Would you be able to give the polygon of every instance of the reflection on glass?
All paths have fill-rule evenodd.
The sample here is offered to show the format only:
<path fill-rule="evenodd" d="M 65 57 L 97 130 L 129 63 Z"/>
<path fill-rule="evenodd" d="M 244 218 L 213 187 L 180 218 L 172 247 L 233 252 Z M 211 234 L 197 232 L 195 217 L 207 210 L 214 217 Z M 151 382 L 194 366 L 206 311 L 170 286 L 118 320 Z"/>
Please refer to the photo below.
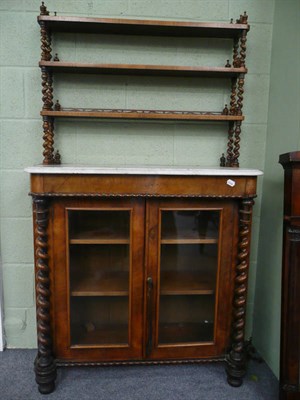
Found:
<path fill-rule="evenodd" d="M 108 211 L 70 210 L 69 215 L 69 262 L 70 302 L 71 345 L 103 345 L 128 344 L 128 326 L 130 251 L 129 247 L 130 239 L 130 211 Z"/>
<path fill-rule="evenodd" d="M 159 343 L 164 344 L 214 341 L 215 301 L 215 294 L 218 264 L 218 248 L 220 212 L 207 210 L 170 210 L 162 211 L 161 220 L 160 282 L 159 325 Z"/>

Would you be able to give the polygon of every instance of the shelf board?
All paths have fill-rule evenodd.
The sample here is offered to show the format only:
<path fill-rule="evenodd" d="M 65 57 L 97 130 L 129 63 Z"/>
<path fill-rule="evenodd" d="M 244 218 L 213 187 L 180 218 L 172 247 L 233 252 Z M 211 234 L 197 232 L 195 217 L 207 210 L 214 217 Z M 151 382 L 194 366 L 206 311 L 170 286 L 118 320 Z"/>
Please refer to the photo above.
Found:
<path fill-rule="evenodd" d="M 214 237 L 201 236 L 197 231 L 193 231 L 189 230 L 190 231 L 184 232 L 175 233 L 171 231 L 169 232 L 163 232 L 162 235 L 161 240 L 161 244 L 217 244 L 218 242 L 218 238 Z"/>
<path fill-rule="evenodd" d="M 103 231 L 93 230 L 85 231 L 73 233 L 69 240 L 69 244 L 130 244 L 130 239 L 128 234 L 120 232 Z"/>
<path fill-rule="evenodd" d="M 72 276 L 71 292 L 71 296 L 129 296 L 128 286 L 129 288 L 129 276 L 128 272 L 119 272 L 106 272 L 99 274 L 95 273 L 95 275 L 91 276 Z"/>
<path fill-rule="evenodd" d="M 205 342 L 212 342 L 214 334 L 214 324 L 210 322 L 206 323 L 202 322 L 198 323 L 189 323 L 185 322 L 183 323 L 177 322 L 179 323 L 159 323 L 159 344 L 192 343 Z"/>
<path fill-rule="evenodd" d="M 208 67 L 188 66 L 160 65 L 121 64 L 108 64 L 86 63 L 63 62 L 59 61 L 41 61 L 39 64 L 40 67 L 47 67 L 49 70 L 62 73 L 78 73 L 97 74 L 120 75 L 164 76 L 189 77 L 205 77 L 222 78 L 229 77 L 227 78 L 237 77 L 238 75 L 247 73 L 247 68 Z"/>
<path fill-rule="evenodd" d="M 158 36 L 193 37 L 234 38 L 240 36 L 243 30 L 249 31 L 249 24 L 226 23 L 193 22 L 177 21 L 149 20 L 110 18 L 74 17 L 60 16 L 51 16 L 41 15 L 37 17 L 38 23 L 44 22 L 49 30 L 59 32 L 97 33 L 124 35 L 139 35 Z"/>
<path fill-rule="evenodd" d="M 95 325 L 95 330 L 86 329 L 82 326 L 71 325 L 71 346 L 72 348 L 89 346 L 123 344 L 128 344 L 128 326 L 119 324 L 113 324 L 111 325 Z M 90 323 L 89 326 L 93 326 Z"/>
<path fill-rule="evenodd" d="M 208 112 L 186 111 L 155 110 L 143 110 L 121 109 L 104 109 L 72 108 L 61 108 L 61 111 L 49 110 L 42 110 L 40 114 L 43 116 L 47 116 L 65 118 L 91 118 L 110 119 L 153 120 L 194 121 L 244 121 L 244 115 L 224 115 L 219 112 Z"/>
<path fill-rule="evenodd" d="M 216 278 L 207 274 L 205 275 L 192 271 L 166 271 L 161 273 L 160 288 L 160 294 L 163 295 L 211 295 L 215 293 L 215 288 Z"/>
<path fill-rule="evenodd" d="M 74 276 L 72 279 L 71 292 L 71 296 L 128 296 L 129 292 L 128 289 L 129 281 L 127 272 L 106 272 L 98 276 Z M 210 276 L 198 273 L 186 271 L 181 272 L 175 271 L 170 271 L 161 273 L 161 295 L 212 295 L 215 291 L 215 280 Z"/>
<path fill-rule="evenodd" d="M 161 244 L 214 244 L 218 243 L 218 239 L 208 238 L 203 239 L 201 238 L 166 238 L 161 240 Z"/>

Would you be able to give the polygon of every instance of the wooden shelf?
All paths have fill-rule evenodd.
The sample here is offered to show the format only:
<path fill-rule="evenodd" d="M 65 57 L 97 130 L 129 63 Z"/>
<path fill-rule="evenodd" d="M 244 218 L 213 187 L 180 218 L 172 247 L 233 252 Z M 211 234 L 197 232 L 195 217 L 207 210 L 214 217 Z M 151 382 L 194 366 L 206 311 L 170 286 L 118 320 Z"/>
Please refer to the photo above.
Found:
<path fill-rule="evenodd" d="M 212 342 L 214 334 L 214 324 L 210 322 L 206 323 L 202 322 L 200 323 L 169 323 L 163 324 L 162 322 L 159 326 L 159 344 L 173 344 L 204 342 Z"/>
<path fill-rule="evenodd" d="M 218 242 L 218 238 L 203 236 L 199 235 L 198 231 L 193 231 L 189 230 L 186 232 L 180 231 L 180 233 L 169 231 L 171 232 L 163 232 L 161 239 L 161 244 L 217 244 Z"/>
<path fill-rule="evenodd" d="M 105 272 L 100 274 L 96 274 L 92 276 L 72 276 L 71 292 L 71 296 L 128 296 L 129 292 L 128 290 L 129 282 L 129 272 Z"/>
<path fill-rule="evenodd" d="M 69 241 L 70 244 L 130 244 L 130 239 L 127 233 L 117 232 L 107 231 L 91 230 L 89 231 L 85 231 L 73 233 Z"/>
<path fill-rule="evenodd" d="M 176 271 L 167 271 L 161 273 L 160 290 L 161 295 L 211 295 L 215 293 L 215 288 L 216 280 L 213 276 L 205 275 L 191 271 L 186 272 L 184 271 L 180 272 Z"/>
<path fill-rule="evenodd" d="M 71 288 L 71 296 L 128 296 L 128 273 L 124 272 L 104 272 L 101 276 L 73 277 Z M 209 295 L 214 294 L 215 282 L 213 278 L 206 275 L 204 279 L 203 274 L 192 272 L 167 271 L 169 272 L 163 272 L 161 276 L 161 295 Z"/>
<path fill-rule="evenodd" d="M 57 61 L 41 61 L 39 64 L 40 67 L 46 67 L 53 72 L 68 73 L 102 74 L 115 75 L 125 75 L 160 76 L 192 77 L 230 78 L 239 76 L 237 75 L 247 73 L 247 68 L 208 67 L 188 66 L 160 65 L 119 64 L 108 64 L 86 63 L 63 62 Z"/>
<path fill-rule="evenodd" d="M 227 23 L 186 22 L 178 21 L 146 20 L 130 19 L 108 18 L 72 17 L 39 15 L 37 19 L 39 23 L 44 22 L 47 27 L 50 31 L 63 32 L 94 33 L 125 35 L 171 36 L 176 37 L 203 37 L 226 38 L 234 38 L 239 37 L 244 30 L 249 31 L 249 24 Z"/>
<path fill-rule="evenodd" d="M 95 326 L 95 330 L 91 330 L 91 328 L 87 329 L 83 326 L 71 326 L 71 347 L 73 348 L 85 346 L 98 345 L 128 344 L 128 325 L 115 324 L 113 325 L 107 325 Z M 94 325 L 90 324 L 90 328 Z"/>
<path fill-rule="evenodd" d="M 202 121 L 240 121 L 244 120 L 244 116 L 240 115 L 224 115 L 219 112 L 208 112 L 186 111 L 153 110 L 110 109 L 99 109 L 77 108 L 63 108 L 59 111 L 47 110 L 42 110 L 40 114 L 43 116 L 47 116 L 67 118 L 89 118 L 112 119 L 130 119 L 135 120 L 139 119 L 146 120 L 157 120 Z"/>

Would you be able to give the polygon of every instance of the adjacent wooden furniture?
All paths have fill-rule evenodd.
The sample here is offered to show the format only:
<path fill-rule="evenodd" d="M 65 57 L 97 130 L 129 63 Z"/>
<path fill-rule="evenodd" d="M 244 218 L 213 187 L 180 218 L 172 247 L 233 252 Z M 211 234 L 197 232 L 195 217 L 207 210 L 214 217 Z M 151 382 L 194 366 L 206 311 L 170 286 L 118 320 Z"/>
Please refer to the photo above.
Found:
<path fill-rule="evenodd" d="M 228 383 L 239 386 L 245 373 L 244 334 L 251 223 L 253 199 L 256 195 L 256 178 L 260 171 L 239 169 L 155 168 L 78 168 L 61 165 L 33 167 L 26 169 L 31 175 L 31 193 L 33 197 L 35 221 L 35 251 L 38 335 L 38 354 L 35 364 L 36 378 L 41 394 L 53 391 L 57 366 L 150 363 L 173 363 L 227 360 Z"/>
<path fill-rule="evenodd" d="M 241 124 L 244 118 L 243 113 L 244 79 L 247 69 L 245 65 L 246 51 L 246 36 L 250 28 L 247 22 L 248 18 L 245 12 L 235 23 L 214 23 L 127 19 L 109 18 L 64 17 L 55 15 L 51 17 L 43 2 L 37 19 L 41 29 L 41 60 L 39 64 L 42 74 L 43 107 L 41 113 L 43 120 L 44 141 L 43 164 L 60 164 L 60 154 L 54 151 L 54 118 L 76 118 L 161 120 L 182 121 L 228 121 L 228 142 L 226 154 L 221 156 L 221 166 L 239 167 L 239 159 Z M 53 75 L 59 73 L 94 74 L 125 75 L 134 75 L 184 77 L 198 77 L 231 79 L 231 92 L 228 98 L 229 106 L 225 105 L 221 110 L 213 111 L 153 110 L 68 108 L 67 105 L 61 105 L 58 100 L 54 105 L 53 96 Z M 67 62 L 61 61 L 57 54 L 53 58 L 51 52 L 52 35 L 61 32 L 69 32 L 119 35 L 122 42 L 124 35 L 136 35 L 170 37 L 205 37 L 231 40 L 233 49 L 232 62 L 224 60 L 224 64 L 220 66 L 187 66 L 163 65 L 110 64 Z"/>
<path fill-rule="evenodd" d="M 284 219 L 283 242 L 282 281 L 282 298 L 281 321 L 281 342 L 280 365 L 280 400 L 300 400 L 300 384 L 299 380 L 300 372 L 300 151 L 280 155 L 279 161 L 282 165 L 284 169 Z"/>

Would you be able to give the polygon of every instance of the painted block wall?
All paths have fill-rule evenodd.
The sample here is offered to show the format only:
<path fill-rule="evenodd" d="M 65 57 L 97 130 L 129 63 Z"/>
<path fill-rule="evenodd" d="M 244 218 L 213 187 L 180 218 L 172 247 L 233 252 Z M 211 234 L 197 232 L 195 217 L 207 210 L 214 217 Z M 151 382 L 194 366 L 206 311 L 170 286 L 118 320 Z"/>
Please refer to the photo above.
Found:
<path fill-rule="evenodd" d="M 292 0 L 276 0 L 275 5 L 271 67 L 269 107 L 266 152 L 262 202 L 256 290 L 254 320 L 254 343 L 278 377 L 279 373 L 280 320 L 281 265 L 282 246 L 283 186 L 284 170 L 278 162 L 279 155 L 288 152 L 300 150 L 300 32 L 299 28 L 300 14 L 300 2 Z"/>
<path fill-rule="evenodd" d="M 39 114 L 41 107 L 41 88 L 40 71 L 37 65 L 40 58 L 40 35 L 36 17 L 39 12 L 40 1 L 35 0 L 1 0 L 0 5 L 0 64 L 1 193 L 1 252 L 3 264 L 4 307 L 6 340 L 9 347 L 27 348 L 36 347 L 31 201 L 27 195 L 29 188 L 29 176 L 22 171 L 27 166 L 40 163 L 42 150 L 42 132 Z M 58 15 L 70 15 L 170 19 L 204 21 L 228 21 L 247 10 L 251 27 L 247 44 L 247 66 L 250 72 L 246 77 L 244 109 L 246 120 L 243 124 L 240 161 L 242 167 L 263 169 L 267 127 L 267 119 L 270 76 L 270 58 L 274 0 L 109 0 L 69 1 L 47 0 L 46 4 L 50 12 L 57 11 Z M 216 166 L 227 142 L 226 125 L 158 123 L 86 122 L 59 121 L 56 125 L 57 132 L 56 141 L 65 162 L 73 162 L 95 164 L 120 164 L 189 165 Z M 221 110 L 228 99 L 227 83 L 202 80 L 165 78 L 87 77 L 75 76 L 55 78 L 55 99 L 59 98 L 63 106 L 150 108 Z M 64 34 L 60 43 L 53 43 L 54 52 L 58 52 L 62 61 L 76 60 L 116 62 L 159 63 L 225 65 L 228 54 L 228 46 L 225 41 L 193 39 L 124 38 L 124 43 L 109 35 L 98 38 L 92 35 L 84 38 L 78 35 Z M 257 198 L 254 217 L 247 325 L 247 336 L 251 335 L 252 327 L 260 212 L 260 197 Z M 258 188 L 261 193 L 262 178 Z"/>

